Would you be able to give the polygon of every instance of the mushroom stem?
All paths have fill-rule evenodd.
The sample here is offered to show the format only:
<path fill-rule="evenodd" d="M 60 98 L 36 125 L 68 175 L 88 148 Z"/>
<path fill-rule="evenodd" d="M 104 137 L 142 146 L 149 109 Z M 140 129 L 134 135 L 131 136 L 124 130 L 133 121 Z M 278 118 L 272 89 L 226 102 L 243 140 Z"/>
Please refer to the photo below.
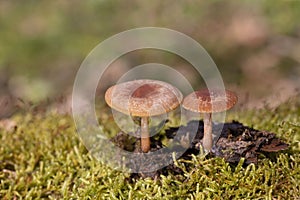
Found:
<path fill-rule="evenodd" d="M 211 115 L 213 114 L 209 113 L 204 113 L 204 132 L 203 141 L 202 139 L 204 149 L 208 151 L 211 151 L 213 142 L 212 135 L 212 122 Z"/>
<path fill-rule="evenodd" d="M 150 150 L 150 145 L 149 130 L 148 121 L 148 117 L 141 117 L 141 147 L 142 151 L 146 153 L 147 152 Z"/>

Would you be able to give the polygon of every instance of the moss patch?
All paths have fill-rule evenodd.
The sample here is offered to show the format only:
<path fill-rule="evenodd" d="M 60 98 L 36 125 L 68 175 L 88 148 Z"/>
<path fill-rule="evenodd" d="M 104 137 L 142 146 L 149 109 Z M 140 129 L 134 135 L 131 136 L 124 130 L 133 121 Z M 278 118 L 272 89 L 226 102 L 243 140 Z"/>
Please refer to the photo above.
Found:
<path fill-rule="evenodd" d="M 7 130 L 1 127 L 0 134 L 0 199 L 7 199 L 21 198 L 30 199 L 39 199 L 43 198 L 56 199 L 96 199 L 176 199 L 250 199 L 254 198 L 269 199 L 296 199 L 300 197 L 300 101 L 293 101 L 282 105 L 275 109 L 268 109 L 252 111 L 243 111 L 231 113 L 226 117 L 228 121 L 234 119 L 254 128 L 274 132 L 291 146 L 287 152 L 282 153 L 273 161 L 267 158 L 260 159 L 257 165 L 251 164 L 243 168 L 243 158 L 235 168 L 231 166 L 221 158 L 207 158 L 195 155 L 192 160 L 179 160 L 175 163 L 184 173 L 180 175 L 172 173 L 161 175 L 160 179 L 154 180 L 148 178 L 135 180 L 131 182 L 128 181 L 130 174 L 122 173 L 112 169 L 92 158 L 78 138 L 72 118 L 66 115 L 64 116 L 53 113 L 41 114 L 18 114 L 11 118 L 16 124 L 16 128 Z M 106 117 L 107 122 L 112 119 Z M 107 134 L 119 131 L 114 130 Z"/>

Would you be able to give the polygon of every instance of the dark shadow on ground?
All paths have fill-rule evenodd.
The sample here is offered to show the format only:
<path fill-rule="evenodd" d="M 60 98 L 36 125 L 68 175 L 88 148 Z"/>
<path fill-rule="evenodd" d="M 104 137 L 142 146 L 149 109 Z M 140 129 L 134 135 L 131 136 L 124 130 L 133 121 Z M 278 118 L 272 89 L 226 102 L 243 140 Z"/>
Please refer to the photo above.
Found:
<path fill-rule="evenodd" d="M 276 134 L 265 131 L 256 130 L 247 126 L 244 126 L 241 122 L 234 121 L 230 123 L 220 124 L 215 124 L 213 132 L 216 132 L 221 129 L 221 134 L 214 146 L 211 153 L 207 154 L 207 157 L 221 157 L 223 158 L 232 165 L 237 165 L 242 157 L 244 160 L 244 167 L 252 163 L 257 164 L 258 160 L 261 156 L 270 158 L 272 160 L 276 158 L 276 152 L 288 149 L 288 144 L 276 137 Z M 198 155 L 202 146 L 203 130 L 203 121 L 191 121 L 186 126 L 174 127 L 165 130 L 164 138 L 172 139 L 174 144 L 182 145 L 182 147 L 187 149 L 180 159 L 191 160 L 193 155 Z M 121 132 L 111 140 L 121 148 L 128 151 L 141 152 L 140 147 L 139 149 L 140 144 L 138 139 Z M 132 174 L 131 178 L 134 179 L 142 177 L 150 177 L 155 178 L 162 174 L 166 175 L 167 173 L 182 174 L 182 170 L 173 164 L 172 164 L 155 172 L 140 174 Z M 151 151 L 155 151 L 161 148 L 164 148 L 160 137 L 153 137 L 151 140 Z M 188 133 L 197 130 L 196 134 L 193 138 Z M 181 137 L 174 137 L 177 135 L 181 135 Z"/>

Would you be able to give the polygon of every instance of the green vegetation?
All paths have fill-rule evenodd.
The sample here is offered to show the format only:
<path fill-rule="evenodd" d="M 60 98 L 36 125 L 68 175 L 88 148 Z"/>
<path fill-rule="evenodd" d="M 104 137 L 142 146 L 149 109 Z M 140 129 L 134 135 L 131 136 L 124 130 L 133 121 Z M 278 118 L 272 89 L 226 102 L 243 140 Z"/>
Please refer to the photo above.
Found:
<path fill-rule="evenodd" d="M 286 80 L 289 87 L 299 85 L 299 35 L 300 1 L 215 1 L 183 1 L 175 4 L 171 1 L 144 1 L 132 0 L 130 7 L 126 1 L 73 0 L 61 2 L 53 1 L 29 1 L 25 2 L 11 1 L 0 1 L 0 88 L 8 82 L 10 92 L 23 99 L 37 102 L 53 95 L 59 95 L 72 87 L 73 81 L 76 73 L 83 60 L 96 45 L 113 35 L 132 28 L 149 26 L 170 28 L 186 34 L 200 43 L 209 53 L 216 63 L 226 84 L 240 85 L 245 91 L 262 96 L 267 96 L 282 87 L 279 83 L 272 87 L 273 91 L 268 87 L 273 80 Z M 132 52 L 120 59 L 131 67 L 150 62 L 157 62 L 177 68 L 188 68 L 188 63 L 176 56 L 157 51 L 140 50 L 136 52 Z M 185 74 L 192 84 L 197 86 L 202 78 L 193 76 L 193 71 L 188 74 L 189 69 Z M 253 86 L 259 79 L 259 85 L 256 90 L 252 90 Z"/>
<path fill-rule="evenodd" d="M 129 174 L 113 170 L 91 157 L 77 136 L 72 118 L 68 115 L 62 116 L 52 112 L 35 114 L 18 114 L 10 118 L 17 123 L 16 129 L 7 130 L 1 129 L 0 134 L 0 199 L 39 199 L 43 198 L 56 199 L 161 199 L 287 199 L 298 199 L 300 192 L 300 102 L 295 100 L 282 105 L 275 109 L 268 109 L 253 111 L 232 112 L 228 115 L 227 120 L 235 119 L 255 128 L 268 130 L 276 133 L 287 142 L 291 144 L 290 149 L 286 152 L 279 153 L 274 162 L 267 158 L 260 158 L 258 165 L 250 165 L 246 168 L 242 167 L 243 160 L 235 167 L 231 166 L 220 158 L 212 158 L 208 159 L 200 156 L 194 157 L 192 161 L 179 160 L 175 163 L 184 170 L 184 175 L 172 175 L 162 176 L 157 181 L 147 178 L 128 182 Z"/>
<path fill-rule="evenodd" d="M 216 63 L 228 88 L 237 89 L 240 96 L 250 94 L 250 103 L 257 105 L 265 99 L 271 99 L 271 102 L 280 102 L 282 98 L 294 95 L 294 91 L 299 85 L 300 25 L 300 1 L 197 1 L 182 1 L 175 4 L 173 1 L 143 1 L 133 0 L 130 5 L 125 1 L 72 0 L 74 1 L 29 1 L 22 3 L 18 1 L 0 1 L 0 116 L 7 116 L 10 112 L 5 100 L 11 96 L 23 102 L 32 101 L 27 107 L 38 105 L 42 101 L 61 95 L 68 97 L 77 70 L 87 54 L 100 42 L 115 34 L 132 28 L 148 26 L 166 27 L 189 35 L 205 47 Z M 79 139 L 72 117 L 68 115 L 61 115 L 52 111 L 17 113 L 5 122 L 0 118 L 0 199 L 166 199 L 300 199 L 300 99 L 287 102 L 274 109 L 230 111 L 226 121 L 237 120 L 254 128 L 274 132 L 290 145 L 289 151 L 282 152 L 273 160 L 262 157 L 257 165 L 250 165 L 244 169 L 242 161 L 237 167 L 231 166 L 220 158 L 194 157 L 192 161 L 179 160 L 176 164 L 185 172 L 183 176 L 171 174 L 154 180 L 148 178 L 129 182 L 130 174 L 113 170 L 91 156 Z M 195 76 L 191 67 L 180 58 L 167 53 L 145 50 L 130 53 L 120 59 L 115 71 L 116 77 L 109 75 L 108 85 L 114 83 L 120 74 L 125 73 L 121 67 L 131 67 L 150 62 L 166 64 L 183 73 L 191 83 L 201 87 L 199 77 Z M 98 115 L 108 136 L 114 135 L 119 131 L 109 115 Z M 17 128 L 7 127 L 15 123 Z M 176 120 L 170 120 L 172 125 L 176 124 Z"/>

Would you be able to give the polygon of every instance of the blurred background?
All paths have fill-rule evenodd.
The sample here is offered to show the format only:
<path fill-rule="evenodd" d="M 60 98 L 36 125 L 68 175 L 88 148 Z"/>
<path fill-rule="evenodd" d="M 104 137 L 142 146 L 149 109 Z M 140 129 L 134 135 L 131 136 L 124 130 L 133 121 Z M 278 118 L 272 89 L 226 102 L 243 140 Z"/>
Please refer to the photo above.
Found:
<path fill-rule="evenodd" d="M 71 93 L 74 80 L 81 63 L 91 50 L 102 41 L 113 35 L 126 30 L 139 27 L 150 26 L 164 27 L 176 30 L 186 34 L 196 40 L 206 49 L 217 65 L 222 75 L 226 87 L 238 93 L 241 107 L 254 108 L 259 108 L 266 105 L 275 106 L 286 101 L 297 93 L 300 86 L 300 1 L 198 1 L 183 1 L 175 3 L 169 0 L 161 1 L 117 1 L 91 0 L 83 1 L 79 0 L 37 1 L 29 0 L 25 2 L 14 0 L 0 0 L 0 117 L 8 116 L 17 106 L 22 107 L 41 103 L 48 104 L 53 104 L 53 99 L 64 99 L 55 103 L 60 112 L 70 112 Z M 112 64 L 107 73 L 114 80 L 134 66 L 149 62 L 156 62 L 165 64 L 173 67 L 187 77 L 192 77 L 193 72 L 179 57 L 158 51 L 147 50 L 134 52 L 122 57 Z M 198 80 L 191 79 L 192 84 L 197 85 Z"/>

